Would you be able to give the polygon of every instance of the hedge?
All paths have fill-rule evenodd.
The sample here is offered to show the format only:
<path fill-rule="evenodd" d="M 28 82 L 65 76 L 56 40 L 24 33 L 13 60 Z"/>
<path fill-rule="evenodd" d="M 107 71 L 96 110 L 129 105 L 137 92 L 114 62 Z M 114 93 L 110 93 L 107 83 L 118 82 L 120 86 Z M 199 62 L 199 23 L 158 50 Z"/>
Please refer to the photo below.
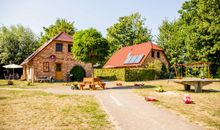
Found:
<path fill-rule="evenodd" d="M 155 79 L 155 77 L 160 77 L 159 76 L 157 73 L 156 76 L 155 75 L 154 71 L 150 70 L 148 70 L 145 68 L 116 68 L 114 69 L 95 69 L 94 71 L 94 75 L 97 77 L 99 77 L 103 79 L 112 80 L 129 81 L 138 81 L 151 80 Z"/>
<path fill-rule="evenodd" d="M 118 80 L 125 81 L 125 70 L 124 68 L 121 68 L 117 69 L 94 69 L 94 76 L 99 77 L 102 79 L 113 80 Z"/>

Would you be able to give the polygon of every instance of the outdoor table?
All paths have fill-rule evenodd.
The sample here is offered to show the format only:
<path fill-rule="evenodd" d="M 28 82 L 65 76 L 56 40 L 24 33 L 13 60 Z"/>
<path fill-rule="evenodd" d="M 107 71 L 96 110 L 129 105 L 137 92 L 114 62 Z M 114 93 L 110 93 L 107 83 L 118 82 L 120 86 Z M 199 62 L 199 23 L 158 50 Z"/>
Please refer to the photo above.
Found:
<path fill-rule="evenodd" d="M 105 83 L 101 82 L 100 78 L 83 78 L 83 83 L 80 83 L 79 85 L 81 90 L 83 90 L 83 86 L 84 88 L 86 85 L 90 85 L 88 86 L 94 90 L 96 89 L 95 86 L 98 85 L 103 89 L 105 88 Z"/>
<path fill-rule="evenodd" d="M 194 86 L 195 88 L 195 93 L 203 92 L 202 91 L 202 87 L 206 85 L 210 84 L 214 82 L 220 82 L 220 79 L 197 79 L 191 78 L 187 79 L 187 78 L 185 79 L 177 79 L 173 80 L 174 82 L 180 84 L 184 85 L 184 90 L 190 90 L 190 86 Z"/>

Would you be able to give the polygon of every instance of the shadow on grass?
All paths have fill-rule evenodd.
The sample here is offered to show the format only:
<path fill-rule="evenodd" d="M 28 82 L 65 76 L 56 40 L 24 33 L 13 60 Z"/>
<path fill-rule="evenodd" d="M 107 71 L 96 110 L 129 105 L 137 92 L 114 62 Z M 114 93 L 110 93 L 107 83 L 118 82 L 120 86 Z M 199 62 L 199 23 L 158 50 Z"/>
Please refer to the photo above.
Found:
<path fill-rule="evenodd" d="M 157 88 L 159 86 L 148 85 L 143 86 L 135 87 L 138 89 L 142 89 L 153 88 Z"/>
<path fill-rule="evenodd" d="M 155 88 L 158 86 L 147 85 L 145 86 L 119 86 L 108 88 L 105 89 L 116 89 L 120 90 L 127 89 L 144 89 L 151 88 Z"/>
<path fill-rule="evenodd" d="M 220 93 L 220 90 L 208 89 L 203 89 L 201 93 Z M 188 91 L 184 90 L 177 90 L 183 92 L 195 93 L 195 89 L 192 89 Z"/>

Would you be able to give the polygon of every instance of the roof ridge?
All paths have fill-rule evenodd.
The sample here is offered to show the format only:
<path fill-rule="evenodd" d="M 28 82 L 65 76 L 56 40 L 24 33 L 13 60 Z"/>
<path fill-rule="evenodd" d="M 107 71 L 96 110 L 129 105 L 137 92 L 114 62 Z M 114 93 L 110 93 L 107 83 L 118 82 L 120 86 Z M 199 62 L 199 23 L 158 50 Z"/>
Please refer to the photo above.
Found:
<path fill-rule="evenodd" d="M 65 32 L 59 32 L 59 33 L 52 38 L 52 39 L 56 39 L 57 38 L 63 33 Z"/>
<path fill-rule="evenodd" d="M 124 48 L 128 48 L 141 45 L 144 44 L 150 44 L 148 43 L 154 44 L 150 41 L 146 42 L 145 42 L 132 45 L 123 47 L 120 49 Z"/>
<path fill-rule="evenodd" d="M 66 32 L 62 31 L 61 33 L 63 33 L 69 37 L 72 38 L 74 38 Z"/>

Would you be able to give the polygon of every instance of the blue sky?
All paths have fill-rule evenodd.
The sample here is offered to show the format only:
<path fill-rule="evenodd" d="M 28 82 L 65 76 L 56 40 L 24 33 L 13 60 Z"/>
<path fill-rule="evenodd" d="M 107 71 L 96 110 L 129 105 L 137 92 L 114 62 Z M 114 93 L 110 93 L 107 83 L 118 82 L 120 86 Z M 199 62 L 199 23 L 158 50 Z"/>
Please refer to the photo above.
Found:
<path fill-rule="evenodd" d="M 134 12 L 138 12 L 147 19 L 145 24 L 151 31 L 154 36 L 159 34 L 158 28 L 161 24 L 164 19 L 173 20 L 179 17 L 178 11 L 185 0 L 0 0 L 0 25 L 4 25 L 8 26 L 16 24 L 21 24 L 32 29 L 34 33 L 39 35 L 42 30 L 42 27 L 47 26 L 54 23 L 57 18 L 64 18 L 70 21 L 74 21 L 75 25 L 78 30 L 85 29 L 92 27 L 97 29 L 99 31 L 105 36 L 106 34 L 106 29 L 115 23 L 116 23 L 119 17 L 129 15 Z"/>

